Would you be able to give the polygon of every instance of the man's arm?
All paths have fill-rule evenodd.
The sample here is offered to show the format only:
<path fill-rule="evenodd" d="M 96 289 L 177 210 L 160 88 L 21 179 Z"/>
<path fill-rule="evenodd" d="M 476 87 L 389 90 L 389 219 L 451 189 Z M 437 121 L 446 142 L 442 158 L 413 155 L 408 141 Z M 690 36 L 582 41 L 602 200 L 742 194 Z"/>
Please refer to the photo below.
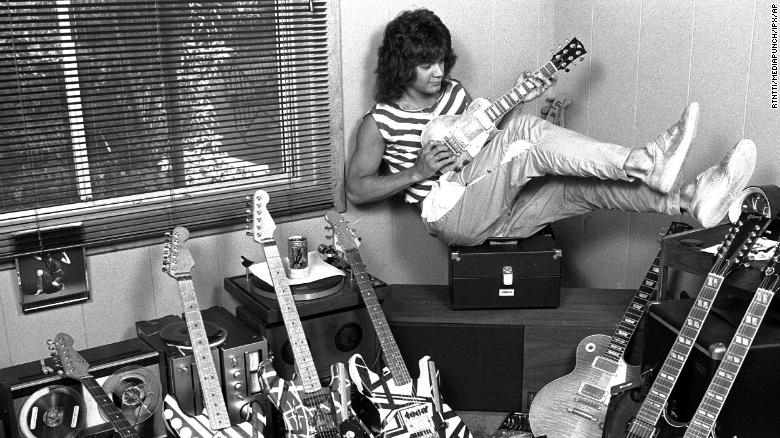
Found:
<path fill-rule="evenodd" d="M 435 174 L 438 170 L 454 161 L 450 150 L 444 144 L 430 144 L 423 147 L 418 156 L 414 166 L 396 173 L 381 174 L 380 169 L 385 147 L 386 146 L 372 115 L 364 117 L 358 129 L 357 136 L 356 148 L 349 161 L 346 180 L 347 196 L 350 202 L 357 204 L 379 201 L 387 198 L 415 183 L 426 179 Z"/>

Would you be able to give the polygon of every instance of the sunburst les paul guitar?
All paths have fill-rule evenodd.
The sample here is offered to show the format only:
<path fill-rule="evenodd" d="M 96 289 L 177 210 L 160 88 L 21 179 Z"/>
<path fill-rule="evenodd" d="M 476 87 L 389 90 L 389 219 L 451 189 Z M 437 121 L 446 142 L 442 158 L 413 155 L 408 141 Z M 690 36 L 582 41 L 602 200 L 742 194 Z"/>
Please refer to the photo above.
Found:
<path fill-rule="evenodd" d="M 730 227 L 715 256 L 714 262 L 681 327 L 664 362 L 656 374 L 655 380 L 644 395 L 644 399 L 639 404 L 631 394 L 632 391 L 625 391 L 612 398 L 608 410 L 603 438 L 636 438 L 679 437 L 682 424 L 671 418 L 666 409 L 672 391 L 691 352 L 714 301 L 726 277 L 746 262 L 749 253 L 758 238 L 762 236 L 776 214 L 773 205 L 778 205 L 773 198 L 771 203 L 765 192 L 755 188 L 749 188 L 744 190 L 739 199 L 732 204 L 732 209 L 740 212 L 736 222 Z M 779 193 L 773 192 L 773 197 L 780 198 Z"/>
<path fill-rule="evenodd" d="M 358 240 L 345 219 L 332 210 L 324 215 L 333 233 L 334 247 L 344 253 L 354 275 L 378 338 L 387 366 L 380 377 L 368 367 L 361 355 L 356 354 L 349 359 L 349 373 L 358 390 L 366 396 L 378 410 L 381 423 L 381 433 L 383 437 L 444 438 L 468 438 L 472 436 L 467 427 L 449 406 L 442 402 L 438 386 L 438 373 L 429 356 L 419 359 L 420 377 L 413 381 L 400 353 L 357 248 Z"/>
<path fill-rule="evenodd" d="M 77 351 L 73 349 L 74 341 L 72 337 L 65 333 L 60 333 L 52 340 L 47 341 L 48 346 L 55 360 L 52 369 L 58 373 L 79 381 L 94 399 L 103 417 L 109 422 L 120 438 L 139 438 L 138 433 L 92 375 L 88 373 L 89 365 Z M 59 417 L 49 415 L 49 412 L 43 412 L 43 417 L 40 424 L 46 424 Z"/>
<path fill-rule="evenodd" d="M 331 381 L 328 387 L 322 386 L 312 357 L 280 254 L 273 236 L 275 224 L 267 209 L 269 197 L 265 191 L 259 190 L 254 193 L 251 212 L 253 226 L 250 233 L 255 241 L 262 246 L 294 357 L 296 372 L 291 381 L 283 380 L 273 368 L 271 358 L 262 361 L 260 380 L 271 402 L 281 411 L 288 437 L 331 438 L 335 437 L 356 438 L 366 438 L 370 436 L 366 429 L 352 411 L 350 398 L 351 384 L 348 378 L 346 367 L 342 362 L 331 365 Z"/>
<path fill-rule="evenodd" d="M 485 98 L 474 99 L 464 113 L 457 115 L 441 115 L 428 122 L 421 132 L 421 143 L 425 145 L 432 141 L 441 142 L 448 146 L 456 158 L 454 163 L 443 168 L 442 172 L 458 172 L 476 156 L 487 142 L 498 132 L 496 125 L 509 111 L 519 104 L 535 87 L 534 83 L 528 78 L 491 103 Z M 551 80 L 559 71 L 573 67 L 573 63 L 584 56 L 586 51 L 579 40 L 574 38 L 556 52 L 548 62 L 534 72 L 533 77 L 543 76 Z"/>
<path fill-rule="evenodd" d="M 639 378 L 640 367 L 627 365 L 624 359 L 625 352 L 655 292 L 660 270 L 660 250 L 611 337 L 601 334 L 590 335 L 582 340 L 577 347 L 575 369 L 569 374 L 553 381 L 543 387 L 534 398 L 529 410 L 529 421 L 533 434 L 550 438 L 569 437 L 596 438 L 601 437 L 605 420 L 606 411 L 611 397 L 611 388 Z M 668 235 L 690 230 L 692 226 L 681 222 L 673 222 L 666 233 Z"/>
<path fill-rule="evenodd" d="M 174 228 L 170 234 L 166 234 L 166 240 L 163 250 L 163 271 L 176 280 L 179 291 L 197 370 L 205 407 L 210 423 L 210 429 L 217 430 L 229 428 L 231 424 L 223 396 L 220 382 L 214 362 L 211 349 L 199 306 L 190 270 L 194 267 L 194 260 L 186 246 L 186 242 L 189 238 L 189 231 L 184 227 L 179 226 Z"/>

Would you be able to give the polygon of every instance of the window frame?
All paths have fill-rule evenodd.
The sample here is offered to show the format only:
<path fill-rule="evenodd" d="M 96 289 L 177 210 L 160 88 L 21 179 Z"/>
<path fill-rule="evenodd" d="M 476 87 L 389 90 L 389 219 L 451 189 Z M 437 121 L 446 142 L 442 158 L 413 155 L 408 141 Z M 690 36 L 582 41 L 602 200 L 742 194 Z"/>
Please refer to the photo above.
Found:
<path fill-rule="evenodd" d="M 125 208 L 130 214 L 138 214 L 174 203 L 185 206 L 220 196 L 225 193 L 234 193 L 239 185 L 242 190 L 260 189 L 268 186 L 269 181 L 283 179 L 291 182 L 296 180 L 296 175 L 280 174 L 258 175 L 263 169 L 255 169 L 251 174 L 251 180 L 243 177 L 205 185 L 178 188 L 96 200 L 92 199 L 89 183 L 82 180 L 84 172 L 88 172 L 89 162 L 85 164 L 87 148 L 84 132 L 83 112 L 80 108 L 80 94 L 71 102 L 71 93 L 78 94 L 78 81 L 74 91 L 68 89 L 67 116 L 70 127 L 70 138 L 77 178 L 75 183 L 80 201 L 64 205 L 44 207 L 6 213 L 0 211 L 0 223 L 13 234 L 21 234 L 36 230 L 50 229 L 74 225 L 73 212 L 79 210 L 81 219 L 86 220 Z M 341 55 L 340 0 L 324 0 L 326 9 L 329 108 L 328 113 L 330 132 L 331 185 L 333 208 L 341 213 L 346 210 L 346 199 L 344 183 L 345 157 Z M 276 218 L 279 223 L 320 215 L 323 209 L 317 212 L 287 214 Z M 99 248 L 105 246 L 113 249 L 138 245 L 133 241 L 100 243 L 87 246 L 103 253 Z M 213 234 L 236 228 L 240 225 L 220 225 L 197 232 L 193 234 Z M 62 55 L 63 72 L 68 58 L 75 64 L 75 43 L 70 39 L 72 54 L 68 55 L 64 45 Z M 295 153 L 294 141 L 286 142 L 282 154 Z M 299 4 L 300 0 L 276 0 L 280 3 Z M 70 3 L 70 0 L 56 0 L 58 11 L 62 3 Z M 59 20 L 60 28 L 68 23 L 69 18 L 65 21 Z M 68 84 L 69 75 L 65 75 L 66 87 L 75 87 Z M 149 238 L 140 237 L 132 240 L 145 241 Z M 58 35 L 63 38 L 62 30 Z M 240 158 L 229 157 L 236 161 Z"/>

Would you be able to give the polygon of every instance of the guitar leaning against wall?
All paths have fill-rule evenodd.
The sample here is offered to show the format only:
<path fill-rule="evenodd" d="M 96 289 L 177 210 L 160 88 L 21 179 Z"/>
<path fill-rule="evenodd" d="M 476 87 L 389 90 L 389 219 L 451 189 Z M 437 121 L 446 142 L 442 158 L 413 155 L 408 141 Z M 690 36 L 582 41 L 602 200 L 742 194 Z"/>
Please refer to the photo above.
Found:
<path fill-rule="evenodd" d="M 331 378 L 329 387 L 322 387 L 303 328 L 280 254 L 273 236 L 276 225 L 268 211 L 269 196 L 264 190 L 257 190 L 253 196 L 251 215 L 252 229 L 249 233 L 257 243 L 261 244 L 269 270 L 293 354 L 296 372 L 291 381 L 287 381 L 278 376 L 272 365 L 272 358 L 266 359 L 261 363 L 260 381 L 271 402 L 282 412 L 287 437 L 306 438 L 366 438 L 370 436 L 365 427 L 357 418 L 351 408 L 351 383 L 347 376 L 346 366 L 342 363 L 331 364 Z"/>
<path fill-rule="evenodd" d="M 658 371 L 651 387 L 643 394 L 644 398 L 639 404 L 630 390 L 613 397 L 608 408 L 603 438 L 657 438 L 679 436 L 680 424 L 670 417 L 667 407 L 671 393 L 693 348 L 714 301 L 726 277 L 744 264 L 757 239 L 763 235 L 776 213 L 775 206 L 780 204 L 780 197 L 777 191 L 767 192 L 751 187 L 744 190 L 739 199 L 732 204 L 728 216 L 736 221 L 730 228 L 718 250 L 712 266 L 683 323 L 662 366 Z"/>
<path fill-rule="evenodd" d="M 419 360 L 420 377 L 414 382 L 404 362 L 376 295 L 369 275 L 357 249 L 357 239 L 346 220 L 334 211 L 330 211 L 324 216 L 333 232 L 334 247 L 344 253 L 354 275 L 378 338 L 387 366 L 380 377 L 368 367 L 359 353 L 349 359 L 349 373 L 359 392 L 363 393 L 374 405 L 379 412 L 381 436 L 388 438 L 471 438 L 471 433 L 463 422 L 448 405 L 442 402 L 438 385 L 438 372 L 430 358 L 425 356 Z"/>
<path fill-rule="evenodd" d="M 611 337 L 601 334 L 590 335 L 582 340 L 577 347 L 575 369 L 569 374 L 547 384 L 535 396 L 530 407 L 529 418 L 531 429 L 536 436 L 545 435 L 549 438 L 556 438 L 576 436 L 582 438 L 598 438 L 602 435 L 606 412 L 610 400 L 612 387 L 638 379 L 641 367 L 627 365 L 624 358 L 625 352 L 651 300 L 655 293 L 660 271 L 660 251 L 659 251 L 631 302 Z M 680 222 L 673 222 L 665 235 L 675 234 L 692 229 L 690 225 Z"/>

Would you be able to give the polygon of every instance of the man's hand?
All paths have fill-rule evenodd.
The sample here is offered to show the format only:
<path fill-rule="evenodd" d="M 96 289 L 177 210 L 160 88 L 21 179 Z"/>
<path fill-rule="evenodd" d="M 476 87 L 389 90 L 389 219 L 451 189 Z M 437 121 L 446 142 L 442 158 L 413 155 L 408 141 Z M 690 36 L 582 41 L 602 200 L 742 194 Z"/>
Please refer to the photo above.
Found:
<path fill-rule="evenodd" d="M 522 102 L 529 102 L 537 98 L 546 92 L 551 87 L 555 85 L 555 81 L 541 74 L 534 76 L 530 71 L 523 71 L 516 81 L 516 86 L 526 81 L 530 81 L 533 85 L 533 87 L 529 93 L 522 99 Z"/>
<path fill-rule="evenodd" d="M 451 150 L 443 142 L 437 141 L 430 141 L 418 152 L 418 156 L 414 167 L 422 178 L 426 179 L 434 175 L 445 166 L 454 163 L 455 158 Z"/>

